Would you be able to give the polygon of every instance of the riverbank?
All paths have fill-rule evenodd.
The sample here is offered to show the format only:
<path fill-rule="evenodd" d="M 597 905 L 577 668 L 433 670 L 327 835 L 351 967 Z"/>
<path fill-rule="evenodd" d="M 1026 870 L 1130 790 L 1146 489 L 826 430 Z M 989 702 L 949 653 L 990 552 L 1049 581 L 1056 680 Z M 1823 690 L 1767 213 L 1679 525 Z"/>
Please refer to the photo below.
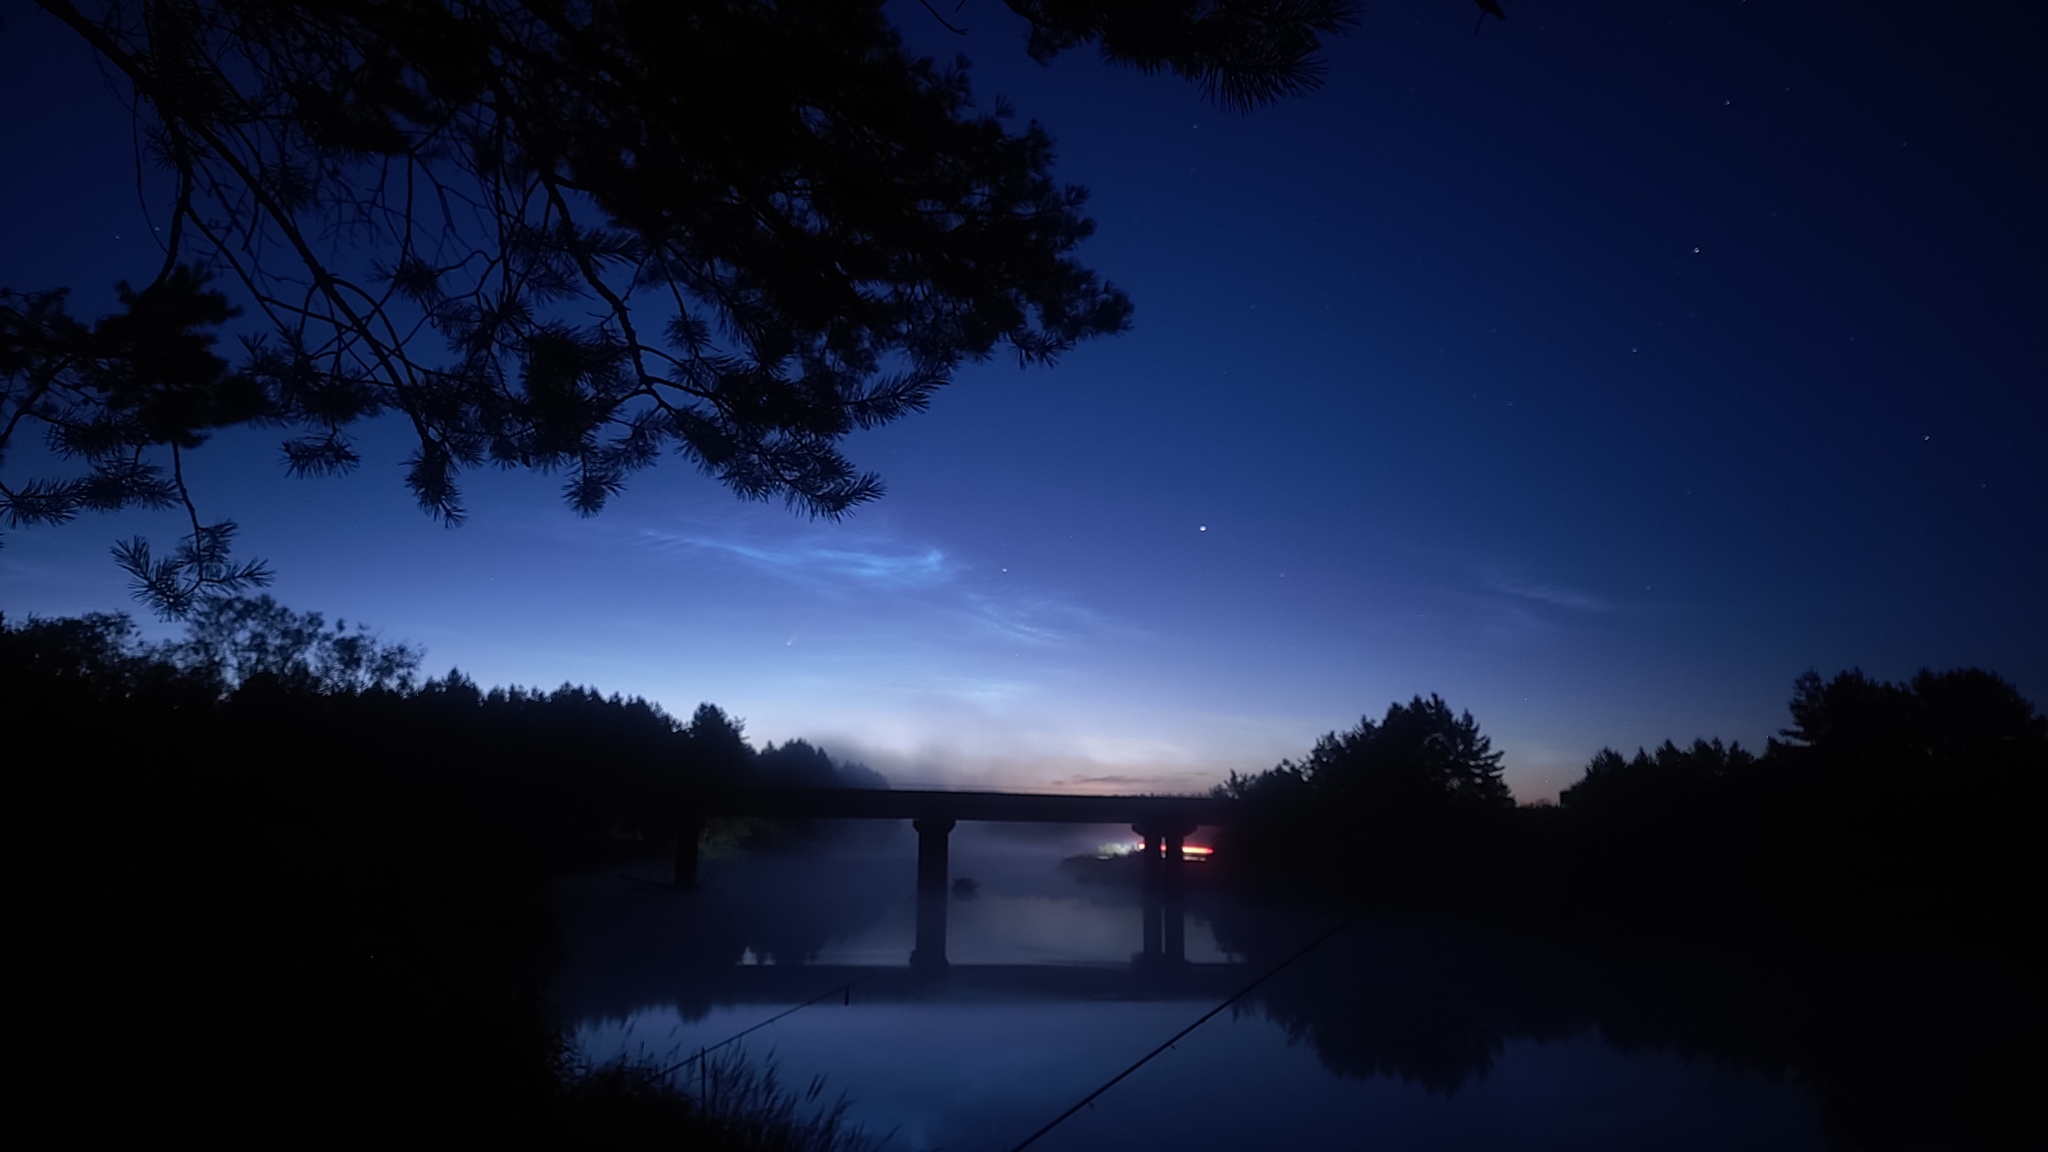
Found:
<path fill-rule="evenodd" d="M 579 1064 L 544 1005 L 561 938 L 542 897 L 548 877 L 565 868 L 636 856 L 661 844 L 663 778 L 693 771 L 688 731 L 643 704 L 581 692 L 486 694 L 453 677 L 415 693 L 330 691 L 265 677 L 235 688 L 132 647 L 123 620 L 104 618 L 0 626 L 0 719 L 17 738 L 11 776 L 9 849 L 18 879 L 24 1034 L 36 1047 L 22 1098 L 77 1143 L 199 1134 L 216 1143 L 318 1148 L 494 1142 L 589 1147 L 592 1132 L 711 1148 L 850 1149 L 854 1134 L 788 1112 L 764 1081 L 726 1098 L 749 1101 L 740 1112 L 705 1110 L 686 1091 L 634 1068 Z"/>

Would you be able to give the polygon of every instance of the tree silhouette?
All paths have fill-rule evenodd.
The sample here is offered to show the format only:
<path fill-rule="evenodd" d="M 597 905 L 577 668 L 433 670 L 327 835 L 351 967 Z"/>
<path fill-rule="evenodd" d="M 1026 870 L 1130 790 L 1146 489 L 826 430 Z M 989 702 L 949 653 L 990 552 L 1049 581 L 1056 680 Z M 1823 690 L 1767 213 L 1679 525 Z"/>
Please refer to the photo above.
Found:
<path fill-rule="evenodd" d="M 1919 766 L 1964 769 L 2008 766 L 2048 756 L 2048 722 L 2017 689 L 1994 673 L 1972 668 L 1937 673 L 1924 669 L 1903 685 L 1873 680 L 1856 668 L 1823 682 L 1815 670 L 1797 679 L 1790 707 L 1794 724 L 1781 732 L 1792 748 L 1812 750 L 1831 759 L 1858 761 L 1915 761 Z"/>
<path fill-rule="evenodd" d="M 1303 763 L 1294 766 L 1318 801 L 1338 807 L 1407 811 L 1434 808 L 1457 808 L 1475 810 L 1513 808 L 1513 798 L 1502 778 L 1501 753 L 1494 752 L 1469 711 L 1457 716 L 1434 694 L 1426 700 L 1417 695 L 1408 705 L 1393 704 L 1379 723 L 1365 717 L 1354 729 L 1324 735 Z"/>
<path fill-rule="evenodd" d="M 165 655 L 177 664 L 216 675 L 229 689 L 244 684 L 254 676 L 266 675 L 329 693 L 381 689 L 410 689 L 424 653 L 418 646 L 379 642 L 367 626 L 337 620 L 330 630 L 319 612 L 297 613 L 266 595 L 254 598 L 220 597 L 203 601 L 188 618 L 186 638 L 166 646 Z"/>
<path fill-rule="evenodd" d="M 1381 722 L 1365 717 L 1352 729 L 1324 734 L 1303 761 L 1285 760 L 1269 771 L 1247 776 L 1234 773 L 1214 794 L 1244 801 L 1256 809 L 1314 806 L 1326 809 L 1442 809 L 1497 810 L 1514 807 L 1513 797 L 1502 778 L 1501 753 L 1494 752 L 1469 711 L 1454 715 L 1442 699 L 1434 694 L 1426 700 L 1417 695 L 1408 705 L 1392 704 Z"/>
<path fill-rule="evenodd" d="M 133 100 L 139 139 L 171 181 L 162 266 L 141 289 L 122 288 L 122 311 L 89 324 L 68 315 L 64 291 L 0 292 L 0 448 L 37 425 L 83 474 L 0 486 L 0 511 L 12 525 L 62 523 L 82 511 L 184 504 L 191 533 L 167 558 L 136 539 L 117 552 L 143 600 L 169 618 L 268 579 L 263 566 L 230 561 L 231 522 L 204 522 L 186 492 L 182 458 L 216 428 L 258 420 L 297 429 L 282 449 L 293 474 L 347 472 L 359 462 L 348 430 L 379 413 L 400 415 L 417 438 L 406 481 L 424 511 L 453 525 L 464 517 L 459 471 L 482 464 L 565 472 L 564 497 L 582 514 L 596 513 L 633 473 L 673 450 L 738 494 L 833 518 L 881 494 L 881 481 L 839 453 L 842 438 L 922 409 L 959 366 L 1003 351 L 1030 365 L 1129 326 L 1130 300 L 1077 261 L 1085 190 L 1053 181 L 1050 136 L 973 102 L 965 68 L 911 56 L 875 0 L 596 0 L 350 0 L 342 3 L 157 0 L 146 5 L 38 3 L 90 44 Z M 1238 110 L 1315 87 L 1319 38 L 1349 24 L 1350 0 L 1177 0 L 1135 6 L 1016 0 L 1038 60 L 1092 42 L 1110 61 L 1187 77 Z M 215 331 L 237 314 L 210 276 L 233 286 L 254 322 L 235 362 L 214 350 Z"/>
<path fill-rule="evenodd" d="M 143 641 L 133 621 L 123 614 L 95 613 L 77 617 L 9 622 L 0 614 L 0 702 L 20 717 L 33 717 L 56 730 L 67 717 L 51 711 L 42 696 L 50 693 L 81 702 L 78 719 L 91 710 L 107 710 L 114 716 L 120 709 L 146 701 L 173 709 L 204 710 L 213 706 L 220 694 L 220 682 L 212 674 L 167 661 L 159 650 Z"/>
<path fill-rule="evenodd" d="M 1495 865 L 1485 850 L 1486 826 L 1515 803 L 1502 777 L 1502 760 L 1469 712 L 1455 713 L 1435 694 L 1390 705 L 1382 720 L 1364 717 L 1355 728 L 1325 734 L 1302 761 L 1284 760 L 1273 769 L 1251 776 L 1233 775 L 1214 793 L 1242 801 L 1247 815 L 1227 833 L 1226 851 L 1248 872 L 1287 886 L 1391 882 L 1420 888 L 1466 884 Z"/>
<path fill-rule="evenodd" d="M 1792 722 L 1760 757 L 1716 740 L 1682 748 L 1670 742 L 1630 759 L 1604 748 L 1560 798 L 1563 811 L 1529 855 L 1564 850 L 1572 913 L 1636 925 L 1715 924 L 1718 928 L 1851 938 L 1921 929 L 2000 948 L 2020 947 L 2029 926 L 2014 916 L 2031 881 L 2030 822 L 2048 795 L 2048 722 L 2010 683 L 1981 669 L 1924 670 L 1905 682 L 1891 684 L 1853 669 L 1826 680 L 1812 670 L 1797 679 L 1789 706 Z"/>
<path fill-rule="evenodd" d="M 745 739 L 744 722 L 731 716 L 714 704 L 701 703 L 695 711 L 689 724 L 682 730 L 697 770 L 712 781 L 728 784 L 735 783 L 750 775 L 757 753 Z"/>
<path fill-rule="evenodd" d="M 1560 805 L 1578 811 L 1609 810 L 1640 811 L 1645 808 L 1697 803 L 1708 789 L 1734 773 L 1739 773 L 1756 764 L 1757 758 L 1737 743 L 1724 746 L 1720 740 L 1697 740 L 1685 750 L 1668 740 L 1652 754 L 1640 749 L 1631 760 L 1610 748 L 1604 748 L 1590 760 L 1581 779 L 1560 793 Z"/>
<path fill-rule="evenodd" d="M 805 740 L 795 738 L 780 745 L 770 743 L 759 752 L 754 761 L 754 776 L 760 785 L 771 787 L 837 788 L 842 787 L 884 789 L 889 786 L 886 778 L 860 762 L 838 761 L 825 751 Z"/>

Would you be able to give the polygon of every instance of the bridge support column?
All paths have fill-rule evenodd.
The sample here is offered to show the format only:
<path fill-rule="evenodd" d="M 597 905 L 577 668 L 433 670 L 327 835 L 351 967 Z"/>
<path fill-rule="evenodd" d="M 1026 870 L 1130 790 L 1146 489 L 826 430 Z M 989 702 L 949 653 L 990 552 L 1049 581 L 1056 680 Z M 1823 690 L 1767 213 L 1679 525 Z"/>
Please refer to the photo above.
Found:
<path fill-rule="evenodd" d="M 947 888 L 949 864 L 948 855 L 948 837 L 956 822 L 951 818 L 921 818 L 913 821 L 913 826 L 918 835 L 918 858 L 917 887 L 919 892 L 935 892 L 943 894 Z"/>
<path fill-rule="evenodd" d="M 1157 890 L 1146 890 L 1142 897 L 1143 934 L 1142 941 L 1142 950 L 1137 958 L 1140 963 L 1147 965 L 1156 965 L 1163 958 L 1165 913 L 1164 904 Z"/>
<path fill-rule="evenodd" d="M 1185 831 L 1174 827 L 1165 837 L 1162 892 L 1163 901 L 1162 916 L 1164 930 L 1163 957 L 1166 963 L 1176 965 L 1185 963 L 1185 917 L 1183 896 L 1185 876 L 1184 847 Z"/>
<path fill-rule="evenodd" d="M 1143 859 L 1142 879 L 1146 890 L 1159 891 L 1177 890 L 1183 885 L 1185 837 L 1195 828 L 1177 823 L 1153 823 L 1132 826 L 1144 839 L 1140 852 Z"/>
<path fill-rule="evenodd" d="M 918 892 L 917 897 L 917 912 L 915 941 L 910 960 L 911 967 L 916 970 L 927 971 L 943 970 L 948 964 L 946 952 L 947 898 L 944 893 Z"/>
<path fill-rule="evenodd" d="M 1185 838 L 1194 828 L 1178 822 L 1154 822 L 1132 826 L 1142 836 L 1143 940 L 1142 963 L 1177 965 L 1185 962 L 1184 863 Z"/>
<path fill-rule="evenodd" d="M 956 822 L 952 819 L 926 817 L 912 821 L 919 840 L 917 882 L 917 914 L 915 943 L 911 958 L 912 968 L 930 971 L 946 968 L 946 954 L 947 886 L 949 868 L 948 837 Z"/>
<path fill-rule="evenodd" d="M 1141 836 L 1141 879 L 1144 890 L 1150 892 L 1158 890 L 1161 886 L 1164 842 L 1163 828 L 1153 824 L 1132 825 L 1132 829 Z"/>
<path fill-rule="evenodd" d="M 1132 829 L 1141 836 L 1142 948 L 1139 958 L 1145 964 L 1157 964 L 1163 955 L 1165 912 L 1161 896 L 1161 875 L 1164 841 L 1161 828 L 1152 824 L 1134 824 Z"/>
<path fill-rule="evenodd" d="M 679 821 L 675 855 L 674 882 L 677 888 L 687 891 L 696 889 L 698 882 L 700 843 L 703 827 L 702 818 L 689 814 Z"/>

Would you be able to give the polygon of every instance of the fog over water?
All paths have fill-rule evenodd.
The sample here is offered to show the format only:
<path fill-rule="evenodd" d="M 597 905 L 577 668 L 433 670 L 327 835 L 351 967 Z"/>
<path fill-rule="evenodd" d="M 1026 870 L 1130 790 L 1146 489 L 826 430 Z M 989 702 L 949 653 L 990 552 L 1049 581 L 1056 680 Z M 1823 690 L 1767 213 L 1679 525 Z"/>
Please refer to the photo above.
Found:
<path fill-rule="evenodd" d="M 1124 838 L 1116 827 L 1029 832 L 964 823 L 955 834 L 951 873 L 978 886 L 948 896 L 947 970 L 920 974 L 908 965 L 915 938 L 914 843 L 907 831 L 874 829 L 868 842 L 807 856 L 732 857 L 707 863 L 705 892 L 680 894 L 656 881 L 657 868 L 585 878 L 558 891 L 567 936 L 555 1003 L 583 1056 L 596 1061 L 631 1055 L 674 1064 L 748 1029 L 743 1051 L 799 1089 L 822 1076 L 825 1101 L 844 1094 L 854 1119 L 898 1149 L 1008 1149 L 1343 918 L 1330 912 L 1247 907 L 1214 891 L 1195 873 L 1186 904 L 1186 965 L 1146 961 L 1138 887 L 1087 880 L 1060 859 Z M 1487 942 L 1446 930 L 1370 920 L 1352 925 L 1178 1043 L 1033 1145 L 1040 1148 L 1223 1147 L 1821 1148 L 1823 1107 L 1796 1073 L 1611 1036 Z"/>

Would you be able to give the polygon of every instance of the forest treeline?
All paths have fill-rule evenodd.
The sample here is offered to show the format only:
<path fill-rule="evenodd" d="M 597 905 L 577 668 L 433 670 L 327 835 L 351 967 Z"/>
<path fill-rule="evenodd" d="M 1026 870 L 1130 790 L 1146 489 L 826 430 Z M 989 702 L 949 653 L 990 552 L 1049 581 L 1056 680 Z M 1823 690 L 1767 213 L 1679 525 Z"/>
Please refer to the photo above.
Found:
<path fill-rule="evenodd" d="M 100 614 L 0 627 L 8 708 L 93 733 L 93 746 L 77 751 L 106 764 L 106 741 L 138 739 L 158 756 L 221 765 L 246 758 L 292 777 L 310 777 L 331 769 L 460 806 L 513 839 L 538 867 L 553 870 L 641 855 L 673 842 L 678 809 L 697 796 L 736 786 L 887 787 L 881 775 L 800 740 L 754 749 L 739 721 L 707 702 L 683 722 L 646 700 L 566 684 L 552 691 L 511 687 L 481 688 L 459 671 L 421 681 L 419 648 L 378 641 L 367 629 L 292 610 L 264 597 L 210 601 L 195 613 L 181 639 L 147 643 L 126 615 Z M 742 832 L 772 837 L 777 830 L 756 821 Z M 196 730 L 205 736 L 166 741 L 163 735 Z"/>
<path fill-rule="evenodd" d="M 497 1139 L 590 1146 L 663 1138 L 696 1147 L 849 1148 L 852 1133 L 800 1124 L 775 1093 L 735 1089 L 768 1123 L 710 1116 L 631 1069 L 578 1069 L 541 1003 L 555 932 L 542 894 L 549 876 L 667 850 L 681 805 L 708 790 L 739 784 L 882 786 L 881 778 L 800 741 L 755 751 L 737 720 L 708 704 L 683 721 L 646 702 L 580 688 L 484 690 L 459 674 L 421 680 L 420 651 L 259 598 L 207 604 L 179 640 L 150 644 L 120 615 L 0 623 L 0 706 L 8 742 L 30 1032 L 54 1045 L 24 1092 L 62 1105 L 77 1133 L 196 1130 L 307 1147 Z M 1597 756 L 1557 805 L 1516 806 L 1478 721 L 1430 696 L 1321 739 L 1307 756 L 1223 786 L 1252 811 L 1219 852 L 1245 882 L 1306 897 L 1654 937 L 1978 944 L 2024 956 L 2048 753 L 2048 723 L 2010 684 L 1970 669 L 1886 684 L 1854 672 L 1796 682 L 1789 727 L 1759 753 L 1714 741 Z M 1317 1003 L 1296 1013 L 1330 1060 L 1344 1020 L 1382 1018 Z M 727 830 L 765 843 L 806 836 L 804 828 L 755 824 Z M 137 1052 L 136 1074 L 103 1075 L 110 1052 Z M 1603 1028 L 1635 1019 L 1625 1007 L 1598 1009 Z M 1939 1097 L 1965 1099 L 1994 1069 Z"/>
<path fill-rule="evenodd" d="M 420 681 L 420 651 L 260 599 L 208 604 L 178 641 L 148 644 L 122 615 L 0 622 L 0 714 L 8 725 L 13 852 L 28 949 L 31 1033 L 56 1045 L 31 1094 L 62 1102 L 77 1135 L 191 1130 L 285 1147 L 498 1140 L 590 1146 L 654 1139 L 710 1148 L 851 1148 L 848 1132 L 776 1112 L 788 1103 L 735 1065 L 726 1114 L 711 1116 L 630 1070 L 578 1068 L 541 1000 L 556 941 L 543 890 L 549 876 L 668 850 L 680 804 L 696 793 L 737 784 L 883 785 L 879 776 L 800 741 L 754 750 L 737 720 L 706 704 L 685 723 L 647 702 L 568 686 L 552 691 L 481 688 L 458 673 Z M 803 830 L 757 824 L 732 830 L 765 839 Z M 126 1052 L 141 1061 L 108 1081 L 108 1058 Z"/>
<path fill-rule="evenodd" d="M 1239 869 L 1254 884 L 1347 899 L 1482 910 L 1555 925 L 1752 938 L 1966 942 L 2003 949 L 2034 946 L 2027 922 L 2037 901 L 2039 823 L 2048 791 L 2048 720 L 2011 685 L 1989 672 L 1965 668 L 1888 684 L 1852 670 L 1826 680 L 1813 671 L 1797 678 L 1790 704 L 1791 723 L 1759 753 L 1715 739 L 1624 754 L 1602 749 L 1556 803 L 1517 806 L 1501 779 L 1501 759 L 1472 717 L 1433 697 L 1391 706 L 1383 718 L 1323 737 L 1305 758 L 1231 780 L 1216 791 L 1247 803 L 1252 817 L 1226 840 Z"/>

